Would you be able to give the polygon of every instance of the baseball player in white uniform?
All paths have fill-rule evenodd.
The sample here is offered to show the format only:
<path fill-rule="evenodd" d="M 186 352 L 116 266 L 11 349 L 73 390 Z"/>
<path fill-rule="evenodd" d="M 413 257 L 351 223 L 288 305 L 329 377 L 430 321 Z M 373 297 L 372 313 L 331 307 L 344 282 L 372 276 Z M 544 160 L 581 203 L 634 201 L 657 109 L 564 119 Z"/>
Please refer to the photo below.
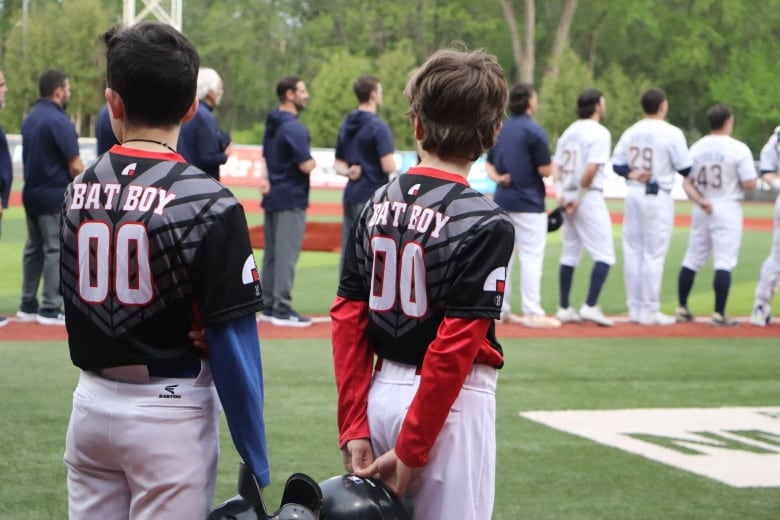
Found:
<path fill-rule="evenodd" d="M 693 285 L 695 276 L 712 254 L 715 273 L 713 283 L 715 294 L 714 311 L 710 320 L 711 324 L 719 326 L 734 326 L 738 323 L 724 313 L 731 282 L 731 272 L 737 263 L 743 228 L 742 202 L 745 191 L 755 188 L 757 177 L 752 154 L 747 145 L 731 137 L 734 124 L 733 113 L 728 105 L 718 104 L 709 109 L 707 116 L 711 133 L 697 141 L 690 150 L 693 161 L 692 173 L 685 178 L 683 188 L 694 204 L 688 244 L 678 279 L 678 293 L 679 305 L 675 316 L 678 321 L 692 321 L 694 317 L 687 307 L 687 301 Z"/>
<path fill-rule="evenodd" d="M 771 315 L 771 305 L 772 299 L 780 284 L 780 197 L 778 197 L 775 204 L 774 232 L 770 254 L 762 264 L 755 292 L 755 299 L 750 321 L 753 325 L 766 326 L 769 322 Z M 780 190 L 780 176 L 778 176 L 778 164 L 780 160 L 780 127 L 778 125 L 762 149 L 760 155 L 760 169 L 763 179 L 767 182 L 776 190 Z"/>
<path fill-rule="evenodd" d="M 627 179 L 627 192 L 625 201 L 623 234 L 624 274 L 629 321 L 646 325 L 670 325 L 676 322 L 675 318 L 660 312 L 660 295 L 664 264 L 674 225 L 674 203 L 671 192 L 675 179 L 675 171 L 687 177 L 691 169 L 691 158 L 683 132 L 664 120 L 668 109 L 668 101 L 663 89 L 653 88 L 643 94 L 641 102 L 646 117 L 630 127 L 624 132 L 615 148 L 612 161 L 614 171 Z"/>
<path fill-rule="evenodd" d="M 615 262 L 611 223 L 603 194 L 605 176 L 603 168 L 609 157 L 611 137 L 607 128 L 600 124 L 606 112 L 606 102 L 601 92 L 593 87 L 583 91 L 577 98 L 577 113 L 579 118 L 566 129 L 558 141 L 553 163 L 553 173 L 556 184 L 556 195 L 559 204 L 565 208 L 559 274 L 560 305 L 555 317 L 562 322 L 572 322 L 584 319 L 605 326 L 612 326 L 614 322 L 605 316 L 597 303 L 598 298 L 610 268 Z M 570 306 L 569 298 L 574 270 L 579 263 L 583 248 L 589 252 L 594 261 L 587 298 L 578 312 Z"/>

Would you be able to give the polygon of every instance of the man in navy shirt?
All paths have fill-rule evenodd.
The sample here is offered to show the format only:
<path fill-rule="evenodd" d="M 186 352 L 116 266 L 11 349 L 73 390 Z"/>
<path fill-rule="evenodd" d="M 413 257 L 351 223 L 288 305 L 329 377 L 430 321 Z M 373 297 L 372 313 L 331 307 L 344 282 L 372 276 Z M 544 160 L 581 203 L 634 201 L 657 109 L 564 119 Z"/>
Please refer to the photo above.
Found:
<path fill-rule="evenodd" d="M 264 233 L 264 250 L 261 282 L 265 297 L 265 309 L 261 312 L 260 319 L 279 326 L 307 327 L 311 325 L 311 320 L 298 314 L 292 307 L 292 290 L 295 266 L 302 250 L 303 237 L 309 198 L 310 174 L 317 164 L 310 154 L 310 134 L 296 116 L 305 109 L 309 96 L 304 82 L 298 76 L 285 76 L 277 82 L 276 91 L 280 106 L 269 114 L 266 120 L 263 149 L 268 177 L 261 179 L 262 206 L 265 210 Z"/>
<path fill-rule="evenodd" d="M 198 73 L 197 94 L 199 102 L 198 110 L 193 118 L 182 126 L 178 142 L 178 152 L 190 163 L 199 168 L 217 180 L 220 179 L 219 167 L 227 161 L 226 149 L 230 142 L 229 136 L 218 129 L 216 120 L 212 112 L 220 103 L 223 93 L 223 83 L 217 72 L 211 68 L 200 68 Z"/>
<path fill-rule="evenodd" d="M 344 120 L 339 132 L 335 152 L 335 166 L 336 172 L 349 178 L 343 194 L 343 216 L 341 250 L 345 250 L 349 233 L 363 206 L 376 189 L 387 183 L 389 174 L 395 171 L 396 167 L 393 157 L 393 145 L 392 136 L 388 125 L 377 117 L 376 112 L 382 101 L 382 86 L 375 76 L 360 76 L 352 86 L 359 103 L 358 108 L 349 113 Z"/>
<path fill-rule="evenodd" d="M 515 227 L 515 245 L 521 264 L 520 286 L 523 317 L 511 314 L 510 299 L 512 260 L 508 267 L 504 301 L 501 315 L 503 320 L 521 323 L 527 327 L 548 328 L 560 327 L 558 319 L 546 316 L 541 306 L 541 281 L 547 230 L 547 216 L 545 210 L 545 189 L 543 178 L 551 174 L 551 159 L 547 134 L 532 118 L 537 106 L 537 95 L 530 84 L 517 84 L 511 88 L 509 96 L 509 108 L 511 116 L 504 124 L 493 149 L 488 152 L 486 168 L 487 173 L 497 184 L 494 201 L 508 213 Z"/>
<path fill-rule="evenodd" d="M 119 143 L 114 133 L 112 128 L 108 109 L 108 105 L 104 105 L 98 113 L 96 120 L 96 124 L 95 131 L 97 143 L 97 155 L 101 155 L 107 151 L 113 146 Z"/>
<path fill-rule="evenodd" d="M 1 229 L 3 210 L 8 207 L 8 202 L 13 178 L 12 163 L 6 137 L 4 130 L 0 126 L 0 232 Z M 8 90 L 3 73 L 0 69 L 0 108 L 4 107 L 6 94 Z M 8 324 L 7 318 L 0 316 L 0 327 Z"/>
<path fill-rule="evenodd" d="M 23 166 L 24 182 L 22 198 L 25 209 L 28 235 L 23 254 L 23 279 L 21 303 L 17 316 L 20 321 L 34 321 L 46 325 L 64 325 L 65 321 L 62 311 L 62 298 L 59 292 L 60 239 L 59 235 L 60 215 L 63 206 L 65 190 L 72 178 L 85 170 L 79 155 L 78 137 L 75 127 L 64 112 L 70 97 L 70 83 L 65 74 L 57 70 L 47 70 L 39 77 L 39 88 L 40 98 L 22 123 Z M 43 280 L 42 299 L 40 307 L 37 294 L 41 279 Z"/>

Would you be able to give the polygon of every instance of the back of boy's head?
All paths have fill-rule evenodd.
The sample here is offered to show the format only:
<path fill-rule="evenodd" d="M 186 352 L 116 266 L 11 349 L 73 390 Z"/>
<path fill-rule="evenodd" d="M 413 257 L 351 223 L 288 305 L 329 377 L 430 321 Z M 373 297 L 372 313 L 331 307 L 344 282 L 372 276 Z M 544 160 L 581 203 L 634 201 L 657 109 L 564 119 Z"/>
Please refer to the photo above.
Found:
<path fill-rule="evenodd" d="M 127 121 L 139 125 L 150 127 L 168 127 L 180 124 L 195 99 L 199 66 L 199 55 L 191 42 L 172 26 L 159 22 L 142 22 L 125 29 L 112 28 L 101 36 L 107 47 L 107 85 L 121 96 Z"/>
<path fill-rule="evenodd" d="M 480 51 L 467 52 L 450 49 L 442 49 L 430 56 L 420 68 L 415 71 L 406 86 L 404 93 L 410 103 L 409 115 L 419 119 L 424 132 L 421 148 L 445 159 L 476 160 L 482 152 L 492 147 L 504 116 L 508 95 L 508 88 L 504 72 L 494 56 Z"/>

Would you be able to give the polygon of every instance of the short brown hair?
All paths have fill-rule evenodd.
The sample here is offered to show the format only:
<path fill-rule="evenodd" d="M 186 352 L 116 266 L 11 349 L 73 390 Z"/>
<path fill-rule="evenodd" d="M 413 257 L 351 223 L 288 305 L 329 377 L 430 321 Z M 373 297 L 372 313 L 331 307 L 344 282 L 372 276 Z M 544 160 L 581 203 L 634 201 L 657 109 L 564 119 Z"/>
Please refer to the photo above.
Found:
<path fill-rule="evenodd" d="M 372 92 L 376 91 L 380 82 L 377 77 L 369 75 L 365 75 L 357 78 L 353 85 L 353 90 L 357 98 L 359 103 L 367 103 L 370 99 Z"/>
<path fill-rule="evenodd" d="M 406 86 L 404 93 L 410 104 L 409 114 L 418 118 L 424 131 L 424 137 L 421 145 L 424 150 L 433 152 L 440 157 L 475 160 L 487 149 L 492 147 L 504 116 L 508 95 L 508 87 L 504 73 L 495 56 L 481 51 L 464 52 L 452 49 L 441 49 L 430 56 L 420 68 L 415 71 Z"/>
<path fill-rule="evenodd" d="M 278 80 L 276 87 L 276 92 L 279 102 L 284 103 L 286 100 L 286 95 L 287 91 L 292 90 L 294 93 L 297 89 L 297 84 L 302 81 L 300 77 L 296 75 L 290 75 L 282 77 Z"/>

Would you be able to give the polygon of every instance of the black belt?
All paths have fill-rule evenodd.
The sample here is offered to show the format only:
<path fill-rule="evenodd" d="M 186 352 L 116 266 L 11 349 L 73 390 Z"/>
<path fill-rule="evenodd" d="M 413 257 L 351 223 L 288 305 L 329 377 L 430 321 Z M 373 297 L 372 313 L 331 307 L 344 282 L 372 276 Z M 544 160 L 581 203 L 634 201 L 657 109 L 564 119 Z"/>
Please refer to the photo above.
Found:
<path fill-rule="evenodd" d="M 201 360 L 191 360 L 159 361 L 147 364 L 138 364 L 104 368 L 105 369 L 96 369 L 95 372 L 105 378 L 117 381 L 133 383 L 144 383 L 149 382 L 151 378 L 197 378 L 201 371 Z"/>
<path fill-rule="evenodd" d="M 378 357 L 376 362 L 375 365 L 375 371 L 379 372 L 382 369 L 384 358 L 380 357 Z M 420 375 L 421 373 L 421 366 L 417 365 L 408 365 L 410 369 L 411 368 L 415 368 L 415 375 Z M 396 362 L 394 362 L 400 364 L 404 364 L 406 363 Z"/>
<path fill-rule="evenodd" d="M 201 361 L 196 359 L 187 361 L 160 361 L 147 364 L 150 377 L 175 378 L 196 378 L 199 374 L 201 370 Z"/>

